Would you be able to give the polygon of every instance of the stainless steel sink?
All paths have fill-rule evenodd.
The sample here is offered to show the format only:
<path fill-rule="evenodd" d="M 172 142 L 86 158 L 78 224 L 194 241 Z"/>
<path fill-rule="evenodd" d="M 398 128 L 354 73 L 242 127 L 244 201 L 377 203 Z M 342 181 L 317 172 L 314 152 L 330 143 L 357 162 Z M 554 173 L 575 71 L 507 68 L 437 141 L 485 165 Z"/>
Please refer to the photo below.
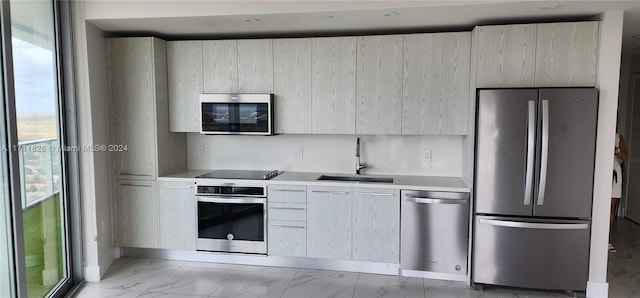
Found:
<path fill-rule="evenodd" d="M 393 183 L 394 179 L 390 177 L 363 176 L 357 175 L 322 175 L 315 180 L 337 181 L 358 182 L 382 183 Z"/>

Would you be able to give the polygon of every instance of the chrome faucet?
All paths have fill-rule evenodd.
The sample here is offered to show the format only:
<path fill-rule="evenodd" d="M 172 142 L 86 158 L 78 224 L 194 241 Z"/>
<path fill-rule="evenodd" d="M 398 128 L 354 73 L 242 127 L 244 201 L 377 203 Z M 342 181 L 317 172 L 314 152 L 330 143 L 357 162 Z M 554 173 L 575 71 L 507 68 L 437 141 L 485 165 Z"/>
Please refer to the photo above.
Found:
<path fill-rule="evenodd" d="M 361 163 L 360 158 L 360 139 L 361 138 L 357 137 L 356 146 L 356 155 L 355 153 L 356 161 L 356 175 L 360 175 L 362 169 L 367 168 L 367 164 L 365 163 Z"/>

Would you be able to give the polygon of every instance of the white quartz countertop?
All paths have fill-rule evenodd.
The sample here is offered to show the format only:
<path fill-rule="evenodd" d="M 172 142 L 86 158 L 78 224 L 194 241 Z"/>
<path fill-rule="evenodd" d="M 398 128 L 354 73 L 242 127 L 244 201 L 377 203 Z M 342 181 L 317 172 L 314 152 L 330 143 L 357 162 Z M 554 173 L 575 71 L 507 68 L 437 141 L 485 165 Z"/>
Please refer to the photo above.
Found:
<path fill-rule="evenodd" d="M 343 187 L 364 187 L 377 188 L 422 190 L 441 191 L 464 192 L 470 192 L 470 189 L 461 177 L 445 177 L 425 176 L 403 175 L 362 175 L 370 177 L 389 177 L 394 179 L 393 183 L 365 182 L 338 181 L 324 180 L 316 180 L 322 175 L 334 175 L 343 176 L 352 174 L 338 173 L 300 172 L 287 171 L 270 180 L 242 180 L 248 183 L 262 183 L 276 185 L 309 185 Z M 236 182 L 239 180 L 227 179 L 198 179 L 197 176 L 210 172 L 211 170 L 187 170 L 182 172 L 165 175 L 158 177 L 158 181 L 179 181 L 188 182 L 192 181 L 202 183 L 209 181 L 225 182 Z"/>

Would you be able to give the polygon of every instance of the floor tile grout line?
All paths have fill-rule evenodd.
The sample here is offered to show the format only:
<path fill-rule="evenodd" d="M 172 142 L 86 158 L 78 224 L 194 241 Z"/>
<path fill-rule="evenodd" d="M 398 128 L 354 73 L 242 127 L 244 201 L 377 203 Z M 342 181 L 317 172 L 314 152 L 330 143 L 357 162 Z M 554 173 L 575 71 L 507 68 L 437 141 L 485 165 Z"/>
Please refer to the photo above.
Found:
<path fill-rule="evenodd" d="M 289 288 L 292 282 L 295 278 L 300 270 L 301 269 L 297 268 L 295 273 L 293 273 L 293 274 L 287 285 L 284 290 L 280 296 L 282 298 L 286 292 Z"/>

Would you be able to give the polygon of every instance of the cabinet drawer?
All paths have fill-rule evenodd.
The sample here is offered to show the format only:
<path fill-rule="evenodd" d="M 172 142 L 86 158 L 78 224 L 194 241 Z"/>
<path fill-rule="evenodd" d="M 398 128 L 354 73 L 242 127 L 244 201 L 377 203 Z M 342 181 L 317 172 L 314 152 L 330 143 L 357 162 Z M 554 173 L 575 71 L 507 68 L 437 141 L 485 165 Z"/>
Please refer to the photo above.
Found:
<path fill-rule="evenodd" d="M 306 221 L 306 204 L 288 203 L 276 203 L 270 202 L 268 205 L 268 216 L 269 220 L 289 220 Z"/>
<path fill-rule="evenodd" d="M 286 256 L 293 257 L 306 257 L 306 222 L 296 221 L 270 221 L 268 228 L 268 255 Z"/>
<path fill-rule="evenodd" d="M 306 203 L 306 186 L 292 185 L 274 185 L 268 187 L 268 194 L 270 202 L 299 203 Z"/>

